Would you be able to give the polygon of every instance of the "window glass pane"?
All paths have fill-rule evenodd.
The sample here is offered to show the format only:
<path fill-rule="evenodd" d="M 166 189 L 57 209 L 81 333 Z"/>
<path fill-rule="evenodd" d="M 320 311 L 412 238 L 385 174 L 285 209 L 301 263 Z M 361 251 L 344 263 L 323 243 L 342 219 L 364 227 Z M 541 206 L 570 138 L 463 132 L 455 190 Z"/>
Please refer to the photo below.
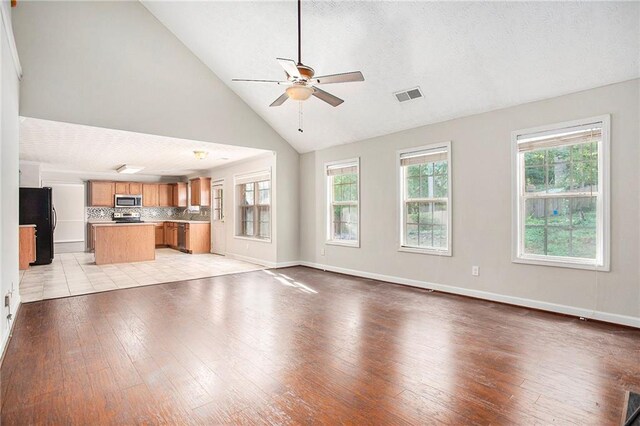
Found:
<path fill-rule="evenodd" d="M 417 224 L 419 220 L 420 203 L 414 202 L 408 202 L 410 203 L 406 203 L 406 223 L 409 224 Z"/>
<path fill-rule="evenodd" d="M 243 203 L 246 205 L 253 205 L 254 203 L 254 186 L 253 182 L 248 184 L 244 184 L 243 187 Z"/>
<path fill-rule="evenodd" d="M 528 254 L 595 259 L 596 255 L 597 213 L 597 196 L 591 197 L 553 198 L 528 199 L 525 203 L 525 225 L 524 252 Z"/>
<path fill-rule="evenodd" d="M 546 166 L 542 164 L 538 166 L 529 166 L 525 168 L 525 190 L 532 193 L 539 192 L 546 192 Z M 531 153 L 528 153 L 524 155 L 526 159 L 526 156 Z"/>
<path fill-rule="evenodd" d="M 436 202 L 433 206 L 433 223 L 439 225 L 444 225 L 446 230 L 446 225 L 448 224 L 448 220 L 447 203 L 443 202 Z"/>
<path fill-rule="evenodd" d="M 405 167 L 406 169 L 406 176 L 409 177 L 419 177 L 420 173 L 420 165 L 411 165 Z"/>
<path fill-rule="evenodd" d="M 434 164 L 434 174 L 439 175 L 447 175 L 447 167 L 448 169 L 447 161 L 439 161 L 435 163 Z"/>
<path fill-rule="evenodd" d="M 435 182 L 434 197 L 439 198 L 446 198 L 448 189 L 448 175 L 436 175 L 434 179 Z"/>
<path fill-rule="evenodd" d="M 419 225 L 419 233 L 418 246 L 423 247 L 432 247 L 432 225 Z"/>
<path fill-rule="evenodd" d="M 407 180 L 407 194 L 408 198 L 420 198 L 420 177 L 409 177 Z"/>
<path fill-rule="evenodd" d="M 447 226 L 437 226 L 433 225 L 433 247 L 440 248 L 447 248 Z"/>
<path fill-rule="evenodd" d="M 418 237 L 418 225 L 408 224 L 406 227 L 406 244 L 409 246 L 413 247 L 417 247 L 419 246 Z"/>
<path fill-rule="evenodd" d="M 419 224 L 433 224 L 433 203 L 419 203 Z"/>

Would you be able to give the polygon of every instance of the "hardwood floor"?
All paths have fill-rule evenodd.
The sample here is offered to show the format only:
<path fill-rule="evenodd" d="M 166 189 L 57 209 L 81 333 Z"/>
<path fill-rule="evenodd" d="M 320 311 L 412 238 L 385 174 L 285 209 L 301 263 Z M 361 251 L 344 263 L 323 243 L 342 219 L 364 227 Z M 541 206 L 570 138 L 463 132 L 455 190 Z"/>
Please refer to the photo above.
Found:
<path fill-rule="evenodd" d="M 1 370 L 2 424 L 293 424 L 306 423 L 337 424 L 618 424 L 626 389 L 640 390 L 640 330 L 591 322 L 514 307 L 297 267 L 246 273 L 23 304 Z"/>

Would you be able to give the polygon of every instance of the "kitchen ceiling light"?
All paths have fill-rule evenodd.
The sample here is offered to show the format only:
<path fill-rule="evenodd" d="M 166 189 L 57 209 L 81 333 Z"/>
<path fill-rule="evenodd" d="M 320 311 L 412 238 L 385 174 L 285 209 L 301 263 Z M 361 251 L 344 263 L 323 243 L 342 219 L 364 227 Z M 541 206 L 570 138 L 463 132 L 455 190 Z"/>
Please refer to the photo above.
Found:
<path fill-rule="evenodd" d="M 208 152 L 204 151 L 193 151 L 194 155 L 198 160 L 202 160 L 208 157 Z"/>
<path fill-rule="evenodd" d="M 133 174 L 138 172 L 144 169 L 145 168 L 141 166 L 137 166 L 127 165 L 125 164 L 118 168 L 117 171 L 118 173 L 127 174 Z"/>
<path fill-rule="evenodd" d="M 286 89 L 287 96 L 293 100 L 298 101 L 302 101 L 306 100 L 314 93 L 314 89 L 311 87 L 302 85 L 294 84 L 294 85 Z"/>

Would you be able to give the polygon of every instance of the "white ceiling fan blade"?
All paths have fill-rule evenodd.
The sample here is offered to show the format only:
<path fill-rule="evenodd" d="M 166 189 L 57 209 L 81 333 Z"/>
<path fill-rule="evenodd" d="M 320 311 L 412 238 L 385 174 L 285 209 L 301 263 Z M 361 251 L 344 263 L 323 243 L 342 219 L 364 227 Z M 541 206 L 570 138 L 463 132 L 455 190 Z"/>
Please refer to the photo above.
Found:
<path fill-rule="evenodd" d="M 313 79 L 316 84 L 325 84 L 340 83 L 351 82 L 364 81 L 364 76 L 360 71 L 351 72 L 315 77 Z"/>
<path fill-rule="evenodd" d="M 331 105 L 334 107 L 336 107 L 345 101 L 331 94 L 316 87 L 313 87 L 314 91 L 313 96 L 314 96 Z"/>
<path fill-rule="evenodd" d="M 268 83 L 275 83 L 279 85 L 282 84 L 287 84 L 290 82 L 286 81 L 267 80 L 253 79 L 232 79 L 232 81 L 237 82 L 249 82 Z"/>
<path fill-rule="evenodd" d="M 288 97 L 287 93 L 284 93 L 273 102 L 268 106 L 273 107 L 274 107 L 282 105 L 288 98 Z"/>
<path fill-rule="evenodd" d="M 277 59 L 277 60 L 289 76 L 297 78 L 301 78 L 301 76 L 298 69 L 296 65 L 296 62 L 290 59 L 278 58 Z"/>

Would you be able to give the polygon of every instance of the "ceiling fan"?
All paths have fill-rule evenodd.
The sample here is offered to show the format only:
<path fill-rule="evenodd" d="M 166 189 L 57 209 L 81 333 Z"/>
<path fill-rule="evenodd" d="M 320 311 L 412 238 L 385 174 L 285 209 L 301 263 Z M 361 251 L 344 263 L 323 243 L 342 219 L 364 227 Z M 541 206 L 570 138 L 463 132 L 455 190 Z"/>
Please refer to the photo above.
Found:
<path fill-rule="evenodd" d="M 277 60 L 284 70 L 286 75 L 286 81 L 268 80 L 234 79 L 231 81 L 242 82 L 249 82 L 272 83 L 288 86 L 283 94 L 270 104 L 270 108 L 282 105 L 289 98 L 298 101 L 303 101 L 313 96 L 335 107 L 344 102 L 343 100 L 317 87 L 315 85 L 351 82 L 364 81 L 364 77 L 360 71 L 335 74 L 315 77 L 313 68 L 303 64 L 301 60 L 301 14 L 300 12 L 301 0 L 298 0 L 298 59 L 297 63 L 292 59 L 277 58 Z"/>

